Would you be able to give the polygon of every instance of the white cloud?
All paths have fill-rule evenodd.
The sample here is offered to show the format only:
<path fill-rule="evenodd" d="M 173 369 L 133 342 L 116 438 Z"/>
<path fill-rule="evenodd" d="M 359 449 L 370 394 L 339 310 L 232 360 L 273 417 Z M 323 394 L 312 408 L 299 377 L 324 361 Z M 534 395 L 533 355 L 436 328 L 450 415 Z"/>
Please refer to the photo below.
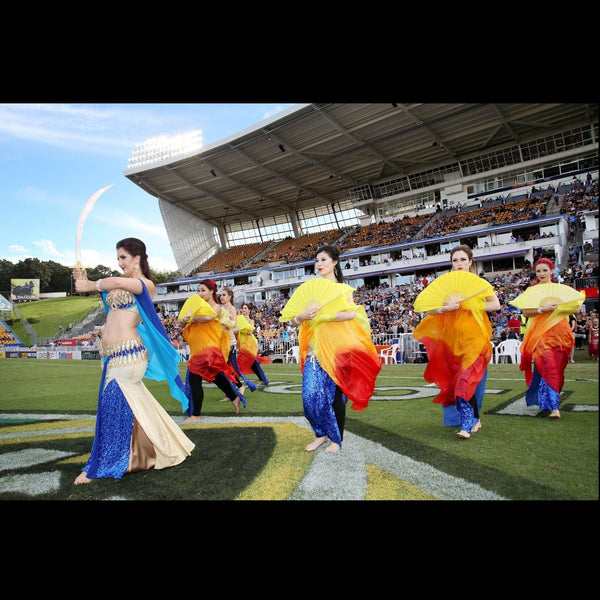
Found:
<path fill-rule="evenodd" d="M 0 104 L 0 135 L 8 136 L 54 147 L 77 151 L 88 154 L 103 154 L 113 156 L 128 157 L 138 143 L 150 137 L 165 134 L 172 134 L 175 129 L 188 128 L 184 112 L 175 110 L 168 114 L 161 112 L 159 107 L 146 107 L 142 105 L 122 105 L 108 104 L 102 105 L 80 104 Z M 157 123 L 163 131 L 157 131 Z"/>
<path fill-rule="evenodd" d="M 63 257 L 64 255 L 58 251 L 53 241 L 45 239 L 35 240 L 32 243 L 36 246 L 42 251 L 45 256 L 58 257 Z"/>
<path fill-rule="evenodd" d="M 155 224 L 149 223 L 135 215 L 122 211 L 118 211 L 109 215 L 98 214 L 93 216 L 94 220 L 105 223 L 113 228 L 117 227 L 122 230 L 146 233 L 167 239 L 167 234 L 163 223 Z"/>
<path fill-rule="evenodd" d="M 273 109 L 265 112 L 263 117 L 263 121 L 281 112 L 286 109 L 286 106 L 282 105 L 278 105 Z"/>
<path fill-rule="evenodd" d="M 0 132 L 13 137 L 47 145 L 90 153 L 125 153 L 133 147 L 134 140 L 126 136 L 122 137 L 114 134 L 120 130 L 119 123 L 115 123 L 116 117 L 110 110 L 92 110 L 64 105 L 42 105 L 19 104 L 15 105 L 0 105 Z"/>

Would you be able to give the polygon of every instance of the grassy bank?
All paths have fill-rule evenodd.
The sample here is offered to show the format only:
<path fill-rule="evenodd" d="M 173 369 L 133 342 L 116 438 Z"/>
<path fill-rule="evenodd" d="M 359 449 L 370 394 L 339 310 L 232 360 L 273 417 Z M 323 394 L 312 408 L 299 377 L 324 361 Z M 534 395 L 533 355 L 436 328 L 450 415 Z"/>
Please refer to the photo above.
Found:
<path fill-rule="evenodd" d="M 57 334 L 61 325 L 65 330 L 70 323 L 74 323 L 84 317 L 89 310 L 98 306 L 99 297 L 89 296 L 71 296 L 69 297 L 49 298 L 36 301 L 18 304 L 18 308 L 24 319 L 33 327 L 39 338 L 50 338 Z M 19 318 L 15 316 L 14 320 L 10 326 L 23 342 L 28 345 L 32 343 L 28 334 L 22 325 Z"/>

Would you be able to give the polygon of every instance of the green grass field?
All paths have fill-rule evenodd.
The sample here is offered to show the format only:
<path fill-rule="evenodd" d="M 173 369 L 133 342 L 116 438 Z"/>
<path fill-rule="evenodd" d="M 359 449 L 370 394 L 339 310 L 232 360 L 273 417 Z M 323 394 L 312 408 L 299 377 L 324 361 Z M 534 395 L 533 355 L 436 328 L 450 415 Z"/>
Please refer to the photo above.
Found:
<path fill-rule="evenodd" d="M 86 486 L 72 486 L 72 482 L 84 464 L 91 447 L 100 371 L 99 361 L 0 359 L 0 499 L 82 500 L 86 499 L 223 500 L 347 499 L 336 495 L 335 488 L 347 488 L 348 497 L 378 500 L 463 499 L 496 498 L 512 500 L 598 500 L 598 363 L 588 360 L 585 350 L 576 352 L 576 364 L 568 364 L 559 421 L 524 406 L 525 377 L 515 365 L 490 365 L 482 414 L 482 429 L 467 440 L 457 440 L 454 428 L 442 426 L 442 408 L 430 401 L 437 391 L 422 379 L 425 365 L 384 365 L 377 381 L 376 393 L 365 412 L 347 411 L 346 431 L 342 451 L 335 455 L 305 453 L 302 448 L 313 437 L 302 415 L 299 366 L 282 364 L 263 365 L 271 385 L 248 395 L 248 407 L 237 417 L 229 403 L 219 401 L 223 394 L 215 387 L 207 384 L 202 421 L 196 426 L 181 425 L 196 446 L 191 456 L 176 468 L 125 475 L 121 480 L 97 480 Z M 178 404 L 168 396 L 166 383 L 146 381 L 149 389 L 179 424 L 185 418 Z M 363 486 L 358 496 L 350 496 L 354 478 Z M 316 482 L 316 474 L 325 474 L 329 482 Z M 180 363 L 181 375 L 185 375 L 185 363 Z"/>

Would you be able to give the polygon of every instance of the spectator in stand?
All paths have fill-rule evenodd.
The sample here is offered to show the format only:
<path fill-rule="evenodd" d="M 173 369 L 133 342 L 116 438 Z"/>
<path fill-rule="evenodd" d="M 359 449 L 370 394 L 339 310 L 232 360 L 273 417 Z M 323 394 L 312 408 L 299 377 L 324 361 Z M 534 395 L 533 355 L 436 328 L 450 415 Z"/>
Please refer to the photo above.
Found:
<path fill-rule="evenodd" d="M 520 313 L 516 310 L 512 310 L 511 315 L 508 322 L 508 327 L 513 334 L 512 338 L 520 340 L 521 338 L 520 334 L 521 326 L 521 322 Z"/>
<path fill-rule="evenodd" d="M 591 315 L 590 318 L 588 334 L 588 353 L 591 359 L 597 361 L 599 358 L 599 321 L 598 316 Z"/>
<path fill-rule="evenodd" d="M 588 331 L 586 315 L 581 313 L 576 315 L 575 325 L 573 331 L 575 339 L 575 350 L 582 350 L 583 346 L 587 339 L 588 335 L 587 336 Z"/>
<path fill-rule="evenodd" d="M 568 315 L 568 319 L 569 327 L 573 334 L 575 339 L 575 332 L 577 325 L 577 320 L 576 315 L 572 313 Z M 569 359 L 569 363 L 574 363 L 575 344 L 573 344 L 571 348 Z"/>

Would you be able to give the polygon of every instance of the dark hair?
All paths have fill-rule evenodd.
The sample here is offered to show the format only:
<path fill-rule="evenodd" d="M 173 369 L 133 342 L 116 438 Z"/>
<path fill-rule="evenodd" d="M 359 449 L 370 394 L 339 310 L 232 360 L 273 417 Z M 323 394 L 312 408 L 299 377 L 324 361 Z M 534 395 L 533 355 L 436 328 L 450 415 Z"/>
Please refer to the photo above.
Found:
<path fill-rule="evenodd" d="M 457 251 L 461 251 L 465 252 L 471 261 L 471 265 L 469 269 L 470 270 L 474 267 L 473 260 L 473 252 L 471 248 L 467 245 L 465 244 L 461 244 L 451 249 L 450 255 L 450 259 L 452 262 L 452 257 Z"/>
<path fill-rule="evenodd" d="M 152 280 L 146 249 L 144 242 L 137 238 L 130 237 L 119 241 L 116 245 L 116 249 L 122 248 L 126 250 L 131 256 L 135 257 L 140 256 L 140 267 L 143 274 L 147 279 Z"/>
<path fill-rule="evenodd" d="M 337 247 L 330 245 L 323 245 L 318 247 L 315 253 L 315 257 L 322 252 L 325 252 L 332 260 L 336 262 L 334 268 L 334 272 L 337 282 L 343 283 L 343 275 L 340 263 L 339 251 L 338 251 Z"/>
<path fill-rule="evenodd" d="M 198 281 L 198 285 L 204 284 L 203 285 L 213 292 L 213 300 L 218 303 L 217 285 L 215 281 L 210 278 L 209 278 Z"/>

